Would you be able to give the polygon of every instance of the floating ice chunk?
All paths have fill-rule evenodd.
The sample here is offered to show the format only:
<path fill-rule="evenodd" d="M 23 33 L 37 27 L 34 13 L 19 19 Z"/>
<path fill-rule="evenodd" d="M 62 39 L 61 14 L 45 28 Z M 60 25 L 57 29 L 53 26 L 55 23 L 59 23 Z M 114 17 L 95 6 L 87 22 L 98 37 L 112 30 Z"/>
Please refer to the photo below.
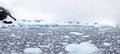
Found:
<path fill-rule="evenodd" d="M 59 54 L 64 54 L 64 52 L 60 52 Z"/>
<path fill-rule="evenodd" d="M 102 45 L 109 46 L 112 44 L 110 43 L 105 42 L 106 43 L 102 43 L 104 44 Z"/>
<path fill-rule="evenodd" d="M 117 43 L 120 44 L 120 40 L 117 40 Z"/>
<path fill-rule="evenodd" d="M 44 47 L 48 48 L 52 45 L 37 45 L 39 46 L 44 48 Z"/>
<path fill-rule="evenodd" d="M 7 29 L 3 29 L 3 31 L 11 31 L 11 29 L 5 28 Z"/>
<path fill-rule="evenodd" d="M 44 33 L 39 33 L 37 34 L 42 36 L 43 35 L 47 35 Z"/>
<path fill-rule="evenodd" d="M 15 37 L 17 36 L 13 33 L 11 33 L 11 37 Z"/>
<path fill-rule="evenodd" d="M 65 49 L 66 51 L 70 51 L 75 52 L 79 51 L 79 46 L 80 48 L 79 44 L 69 44 L 71 45 L 67 45 Z"/>
<path fill-rule="evenodd" d="M 15 45 L 15 43 L 10 43 L 10 45 Z"/>
<path fill-rule="evenodd" d="M 70 38 L 70 36 L 64 36 L 64 38 Z"/>
<path fill-rule="evenodd" d="M 84 37 L 90 37 L 90 35 L 84 35 L 86 36 L 81 36 Z"/>
<path fill-rule="evenodd" d="M 80 44 L 71 44 L 66 46 L 65 50 L 69 52 L 68 54 L 91 54 L 97 51 L 98 51 L 98 49 L 95 45 L 90 43 L 91 42 L 83 42 Z"/>
<path fill-rule="evenodd" d="M 41 54 L 42 52 L 43 51 L 39 48 L 27 48 L 25 49 L 24 50 L 24 54 Z"/>
<path fill-rule="evenodd" d="M 13 54 L 19 54 L 17 53 L 10 53 Z"/>
<path fill-rule="evenodd" d="M 19 36 L 15 37 L 18 38 L 22 38 Z"/>
<path fill-rule="evenodd" d="M 79 35 L 83 35 L 83 33 L 77 32 L 70 32 L 69 34 Z"/>

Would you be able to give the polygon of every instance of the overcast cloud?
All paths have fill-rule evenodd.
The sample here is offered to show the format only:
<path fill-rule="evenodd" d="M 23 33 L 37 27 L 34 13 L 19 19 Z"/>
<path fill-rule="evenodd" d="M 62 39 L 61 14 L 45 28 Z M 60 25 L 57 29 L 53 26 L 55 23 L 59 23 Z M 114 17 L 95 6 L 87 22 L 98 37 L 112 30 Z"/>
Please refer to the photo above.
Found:
<path fill-rule="evenodd" d="M 3 6 L 9 9 L 12 13 L 17 19 L 22 18 L 28 18 L 32 19 L 39 18 L 52 22 L 53 20 L 53 22 L 57 21 L 62 22 L 72 21 L 75 22 L 73 21 L 88 22 L 99 22 L 103 20 L 113 20 L 115 21 L 119 19 L 120 15 L 120 0 L 1 0 L 0 3 L 1 1 L 1 6 Z"/>

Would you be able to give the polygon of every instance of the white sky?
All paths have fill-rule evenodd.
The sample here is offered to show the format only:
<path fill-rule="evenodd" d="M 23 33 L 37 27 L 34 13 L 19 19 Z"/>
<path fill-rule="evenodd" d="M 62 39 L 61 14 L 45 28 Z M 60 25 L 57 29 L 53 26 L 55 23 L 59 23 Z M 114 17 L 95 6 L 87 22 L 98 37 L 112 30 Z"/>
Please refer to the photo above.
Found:
<path fill-rule="evenodd" d="M 77 21 L 84 22 L 88 23 L 86 22 L 101 22 L 102 20 L 106 21 L 104 20 L 110 20 L 112 22 L 118 20 L 120 16 L 120 0 L 2 0 L 0 1 L 1 3 L 2 1 L 1 6 L 7 7 L 6 8 L 10 9 L 10 10 L 14 16 L 18 19 L 19 18 L 26 18 L 30 19 L 37 18 L 44 19 L 44 20 L 56 22 L 57 21 L 61 22 L 74 21 L 72 22 Z"/>

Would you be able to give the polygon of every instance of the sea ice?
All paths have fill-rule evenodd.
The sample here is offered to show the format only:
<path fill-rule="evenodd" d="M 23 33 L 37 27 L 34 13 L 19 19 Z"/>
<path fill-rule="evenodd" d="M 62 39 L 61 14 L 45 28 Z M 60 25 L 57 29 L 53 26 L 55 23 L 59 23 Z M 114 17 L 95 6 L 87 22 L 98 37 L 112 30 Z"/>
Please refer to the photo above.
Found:
<path fill-rule="evenodd" d="M 70 32 L 69 34 L 79 35 L 83 35 L 83 33 L 77 32 Z"/>
<path fill-rule="evenodd" d="M 65 50 L 69 52 L 68 54 L 91 54 L 99 50 L 95 45 L 90 43 L 91 42 L 83 42 L 79 44 L 71 44 L 66 46 Z"/>
<path fill-rule="evenodd" d="M 109 46 L 112 44 L 110 43 L 105 42 L 106 43 L 102 43 L 104 44 L 102 45 Z"/>
<path fill-rule="evenodd" d="M 43 51 L 39 48 L 27 48 L 25 49 L 24 50 L 24 54 L 41 54 L 42 52 Z"/>

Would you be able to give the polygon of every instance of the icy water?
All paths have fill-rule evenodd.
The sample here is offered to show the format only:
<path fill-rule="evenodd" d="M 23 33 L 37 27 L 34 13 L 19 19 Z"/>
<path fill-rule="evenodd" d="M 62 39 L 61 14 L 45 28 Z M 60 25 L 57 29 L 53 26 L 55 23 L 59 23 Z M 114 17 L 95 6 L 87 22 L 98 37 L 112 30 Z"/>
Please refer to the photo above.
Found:
<path fill-rule="evenodd" d="M 1 28 L 0 31 L 0 54 L 35 54 L 33 53 L 38 54 L 70 54 L 69 51 L 68 51 L 65 49 L 67 45 L 73 44 L 73 45 L 77 44 L 81 44 L 82 45 L 81 43 L 86 42 L 88 42 L 93 45 L 90 45 L 96 47 L 100 50 L 96 53 L 91 53 L 94 54 L 120 54 L 120 28 L 114 27 L 97 27 L 87 26 L 71 27 L 67 27 L 61 26 L 63 27 L 48 27 L 32 28 Z M 87 52 L 89 51 L 84 49 L 86 53 Z M 79 54 L 81 53 L 77 53 L 75 54 Z M 35 52 L 38 51 L 40 52 Z M 82 48 L 84 48 L 83 46 Z M 28 48 L 30 49 L 27 49 Z M 33 50 L 30 50 L 31 49 Z"/>

